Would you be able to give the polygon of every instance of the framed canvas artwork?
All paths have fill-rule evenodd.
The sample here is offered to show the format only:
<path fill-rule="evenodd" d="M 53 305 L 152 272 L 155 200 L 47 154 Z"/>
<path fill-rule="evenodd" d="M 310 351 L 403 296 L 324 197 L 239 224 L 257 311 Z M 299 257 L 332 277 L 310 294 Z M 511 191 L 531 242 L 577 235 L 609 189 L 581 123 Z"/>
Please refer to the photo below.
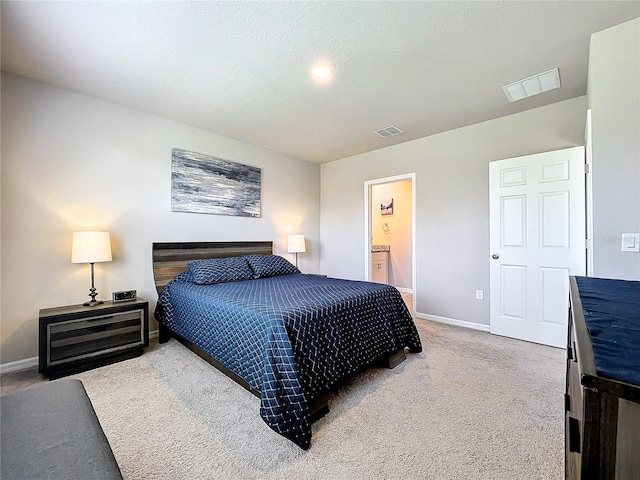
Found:
<path fill-rule="evenodd" d="M 172 152 L 171 185 L 171 211 L 179 212 L 201 213 L 232 216 L 261 217 L 261 169 L 207 155 L 174 148 Z"/>
<path fill-rule="evenodd" d="M 386 198 L 381 200 L 381 215 L 393 215 L 393 198 Z"/>

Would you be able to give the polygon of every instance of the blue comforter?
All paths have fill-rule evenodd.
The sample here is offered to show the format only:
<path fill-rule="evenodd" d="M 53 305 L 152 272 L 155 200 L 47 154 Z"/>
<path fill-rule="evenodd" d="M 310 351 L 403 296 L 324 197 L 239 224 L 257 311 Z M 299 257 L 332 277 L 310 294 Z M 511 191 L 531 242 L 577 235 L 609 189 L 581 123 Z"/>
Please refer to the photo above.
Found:
<path fill-rule="evenodd" d="M 415 353 L 422 350 L 420 339 L 412 318 L 398 291 L 394 287 L 375 283 L 341 280 L 297 273 L 266 278 L 209 285 L 196 285 L 188 271 L 173 279 L 159 296 L 155 318 L 170 330 L 196 345 L 243 379 L 261 398 L 260 415 L 269 426 L 304 449 L 309 447 L 311 439 L 309 404 L 328 392 L 338 381 L 355 373 L 379 359 L 406 347 Z"/>

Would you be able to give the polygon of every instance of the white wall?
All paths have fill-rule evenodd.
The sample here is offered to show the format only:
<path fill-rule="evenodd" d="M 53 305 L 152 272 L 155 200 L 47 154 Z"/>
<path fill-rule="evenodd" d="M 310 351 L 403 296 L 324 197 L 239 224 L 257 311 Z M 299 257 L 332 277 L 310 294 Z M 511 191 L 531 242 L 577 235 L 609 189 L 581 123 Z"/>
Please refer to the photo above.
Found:
<path fill-rule="evenodd" d="M 114 290 L 135 289 L 154 306 L 156 298 L 151 265 L 151 243 L 157 241 L 274 240 L 275 252 L 293 260 L 294 256 L 286 253 L 286 234 L 303 233 L 307 239 L 307 253 L 298 256 L 301 269 L 309 273 L 319 271 L 319 166 L 134 110 L 9 74 L 2 73 L 1 269 L 2 299 L 0 363 L 6 363 L 36 356 L 38 312 L 41 308 L 86 302 L 90 282 L 89 265 L 70 264 L 71 233 L 76 230 L 97 229 L 111 231 L 113 247 L 113 263 L 96 264 L 96 286 L 100 299 L 108 299 Z M 247 218 L 170 212 L 170 180 L 171 150 L 177 147 L 262 168 L 262 218 Z"/>
<path fill-rule="evenodd" d="M 412 217 L 412 181 L 408 179 L 389 183 L 371 185 L 371 218 L 372 244 L 390 245 L 389 261 L 389 276 L 388 283 L 399 288 L 412 289 L 412 247 L 411 243 L 412 237 L 411 225 Z M 381 199 L 393 198 L 393 215 L 382 215 L 379 207 Z M 383 224 L 387 225 L 387 229 L 383 229 Z"/>
<path fill-rule="evenodd" d="M 640 253 L 621 252 L 621 233 L 640 233 L 640 19 L 636 19 L 592 35 L 590 44 L 588 96 L 592 119 L 593 227 L 593 254 L 594 276 L 601 277 L 640 280 Z"/>
<path fill-rule="evenodd" d="M 339 160 L 321 165 L 321 271 L 328 275 L 361 280 L 364 273 L 364 216 L 363 183 L 368 180 L 416 172 L 416 284 L 414 290 L 418 313 L 474 324 L 489 325 L 489 241 L 488 162 L 518 156 L 575 146 L 583 145 L 586 116 L 586 96 L 567 101 Z M 475 289 L 485 289 L 485 301 L 475 300 Z"/>

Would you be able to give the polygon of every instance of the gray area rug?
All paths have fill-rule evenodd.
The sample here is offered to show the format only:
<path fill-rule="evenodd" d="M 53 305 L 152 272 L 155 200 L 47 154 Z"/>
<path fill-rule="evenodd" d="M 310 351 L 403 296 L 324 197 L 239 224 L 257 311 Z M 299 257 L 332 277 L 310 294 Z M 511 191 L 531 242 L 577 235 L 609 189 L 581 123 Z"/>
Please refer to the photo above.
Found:
<path fill-rule="evenodd" d="M 406 361 L 393 370 L 374 368 L 354 378 L 329 399 L 330 413 L 314 424 L 311 449 L 303 451 L 268 428 L 259 417 L 259 400 L 174 340 L 151 348 L 141 357 L 76 375 L 84 383 L 125 479 L 557 479 L 564 478 L 563 404 L 565 351 L 466 329 L 417 320 L 424 352 L 409 355 Z"/>

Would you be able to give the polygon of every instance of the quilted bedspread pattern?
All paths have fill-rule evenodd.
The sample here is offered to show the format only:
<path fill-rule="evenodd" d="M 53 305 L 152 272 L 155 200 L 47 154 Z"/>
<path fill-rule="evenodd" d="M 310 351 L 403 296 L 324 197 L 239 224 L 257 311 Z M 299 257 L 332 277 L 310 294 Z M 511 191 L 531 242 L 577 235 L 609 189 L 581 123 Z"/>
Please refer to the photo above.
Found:
<path fill-rule="evenodd" d="M 170 282 L 160 295 L 155 314 L 156 319 L 169 329 L 196 345 L 239 376 L 261 395 L 260 415 L 269 426 L 304 449 L 309 447 L 311 439 L 309 404 L 330 390 L 339 380 L 355 373 L 380 358 L 407 347 L 414 352 L 420 352 L 422 348 L 417 329 L 398 291 L 392 286 L 365 282 L 342 280 L 297 273 L 266 278 L 209 285 L 195 285 L 189 272 L 184 272 Z"/>

